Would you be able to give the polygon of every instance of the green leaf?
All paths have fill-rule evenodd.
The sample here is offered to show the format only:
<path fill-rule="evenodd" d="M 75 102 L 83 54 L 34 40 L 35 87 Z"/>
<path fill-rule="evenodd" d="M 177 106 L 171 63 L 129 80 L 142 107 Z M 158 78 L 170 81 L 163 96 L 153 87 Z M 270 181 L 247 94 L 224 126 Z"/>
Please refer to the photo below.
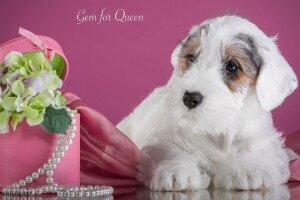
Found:
<path fill-rule="evenodd" d="M 66 135 L 66 132 L 71 124 L 71 118 L 68 114 L 66 110 L 64 108 L 60 109 L 55 109 L 51 107 L 48 107 L 44 115 L 44 120 L 41 124 L 41 126 L 51 133 L 56 133 Z"/>
<path fill-rule="evenodd" d="M 15 111 L 15 103 L 16 97 L 4 97 L 1 102 L 1 104 L 6 111 Z"/>
<path fill-rule="evenodd" d="M 17 80 L 13 82 L 12 85 L 11 90 L 15 95 L 22 96 L 25 90 L 25 88 L 22 82 L 20 81 L 22 80 Z"/>

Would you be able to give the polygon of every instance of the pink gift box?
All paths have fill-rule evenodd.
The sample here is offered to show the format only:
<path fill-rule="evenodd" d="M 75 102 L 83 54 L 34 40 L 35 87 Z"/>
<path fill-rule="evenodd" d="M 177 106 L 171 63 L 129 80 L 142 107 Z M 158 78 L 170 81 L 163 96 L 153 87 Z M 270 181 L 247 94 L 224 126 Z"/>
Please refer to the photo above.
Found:
<path fill-rule="evenodd" d="M 55 149 L 57 142 L 58 135 L 56 134 L 47 133 L 41 126 L 29 126 L 26 121 L 24 121 L 18 125 L 16 131 L 11 131 L 8 133 L 1 135 L 0 133 L 0 190 L 5 186 L 15 183 L 36 171 L 45 164 L 52 155 Z M 23 36 L 9 41 L 1 45 L 0 46 L 0 63 L 2 63 L 5 57 L 9 52 L 14 51 L 21 52 L 28 58 L 32 57 L 32 52 L 42 51 L 57 72 L 64 81 L 67 76 L 69 67 L 67 60 L 59 44 L 54 39 L 44 36 L 36 35 L 26 29 L 20 28 L 19 33 Z M 73 142 L 57 167 L 54 174 L 54 181 L 62 185 L 80 185 L 80 118 L 79 114 L 74 117 L 76 117 L 76 124 L 77 128 Z M 39 179 L 28 185 L 28 187 L 34 187 L 41 186 L 46 184 L 46 173 L 39 178 Z"/>
<path fill-rule="evenodd" d="M 29 126 L 26 121 L 24 121 L 18 125 L 16 131 L 11 131 L 5 134 L 0 135 L 0 188 L 15 183 L 29 175 L 30 175 L 48 161 L 55 149 L 58 135 L 46 132 L 41 126 Z M 55 171 L 54 179 L 58 184 L 65 185 L 80 185 L 80 114 L 75 115 L 77 128 L 73 142 L 69 147 L 69 149 L 58 165 Z M 46 173 L 40 178 L 27 186 L 30 187 L 34 187 L 41 186 L 46 184 Z"/>

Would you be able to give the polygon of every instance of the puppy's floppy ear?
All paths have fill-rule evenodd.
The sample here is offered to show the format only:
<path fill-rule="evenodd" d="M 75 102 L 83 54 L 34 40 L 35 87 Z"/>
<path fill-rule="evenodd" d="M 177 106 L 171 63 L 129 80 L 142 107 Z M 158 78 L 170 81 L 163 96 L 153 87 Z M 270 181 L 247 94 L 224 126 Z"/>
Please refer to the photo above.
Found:
<path fill-rule="evenodd" d="M 181 49 L 181 47 L 182 46 L 178 45 L 177 46 L 174 50 L 171 56 L 171 63 L 175 69 L 176 68 L 177 68 L 179 64 L 179 57 Z"/>
<path fill-rule="evenodd" d="M 286 97 L 292 93 L 296 89 L 298 85 L 296 75 L 291 67 L 280 53 L 277 47 L 273 41 L 269 49 L 262 49 L 262 55 L 263 63 L 260 69 L 259 75 L 256 84 L 256 94 L 259 102 L 262 108 L 266 111 L 271 111 L 282 103 Z"/>

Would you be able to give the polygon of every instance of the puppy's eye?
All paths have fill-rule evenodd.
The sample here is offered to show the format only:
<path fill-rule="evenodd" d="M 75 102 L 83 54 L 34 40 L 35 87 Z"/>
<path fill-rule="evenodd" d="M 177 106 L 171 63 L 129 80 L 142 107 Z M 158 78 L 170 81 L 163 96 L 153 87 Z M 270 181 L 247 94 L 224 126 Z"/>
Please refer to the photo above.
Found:
<path fill-rule="evenodd" d="M 231 60 L 229 60 L 226 64 L 226 70 L 231 73 L 233 73 L 237 72 L 237 71 L 239 68 L 237 64 Z"/>
<path fill-rule="evenodd" d="M 188 54 L 186 57 L 189 63 L 193 63 L 195 60 L 195 56 L 191 54 Z"/>

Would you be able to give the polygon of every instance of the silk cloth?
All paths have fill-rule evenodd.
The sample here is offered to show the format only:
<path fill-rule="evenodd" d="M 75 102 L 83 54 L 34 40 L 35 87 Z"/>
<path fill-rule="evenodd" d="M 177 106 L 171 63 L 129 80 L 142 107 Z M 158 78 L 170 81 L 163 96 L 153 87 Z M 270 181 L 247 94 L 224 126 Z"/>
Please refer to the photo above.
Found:
<path fill-rule="evenodd" d="M 72 109 L 77 109 L 81 116 L 81 121 L 80 154 L 80 164 L 81 172 L 80 177 L 82 185 L 108 185 L 116 187 L 125 186 L 135 186 L 139 184 L 135 179 L 137 171 L 137 167 L 140 151 L 133 142 L 122 133 L 109 121 L 101 114 L 89 106 L 82 100 L 72 93 L 68 92 L 63 92 L 68 102 L 68 106 Z"/>
<path fill-rule="evenodd" d="M 81 140 L 80 138 L 81 146 L 80 154 L 81 170 L 81 184 L 90 185 L 100 185 L 123 186 L 129 187 L 140 185 L 135 179 L 137 171 L 137 166 L 139 159 L 140 151 L 134 143 L 121 132 L 107 119 L 101 114 L 89 106 L 82 100 L 74 94 L 69 92 L 64 92 L 64 95 L 69 103 L 69 107 L 73 109 L 77 109 L 81 117 Z M 286 136 L 286 146 L 300 155 L 300 131 L 295 132 Z M 300 181 L 300 159 L 292 161 L 290 166 L 291 172 L 290 181 Z"/>

